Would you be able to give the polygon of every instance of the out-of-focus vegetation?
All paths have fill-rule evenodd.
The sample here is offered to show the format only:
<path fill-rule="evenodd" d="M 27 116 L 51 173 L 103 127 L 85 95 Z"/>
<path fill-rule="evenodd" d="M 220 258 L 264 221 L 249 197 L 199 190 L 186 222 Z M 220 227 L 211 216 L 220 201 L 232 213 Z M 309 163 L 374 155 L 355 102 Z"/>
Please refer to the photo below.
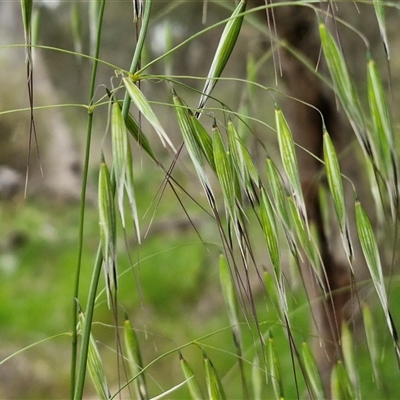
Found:
<path fill-rule="evenodd" d="M 315 238 L 315 227 L 304 215 L 307 194 L 299 183 L 307 168 L 297 166 L 292 134 L 280 106 L 297 100 L 286 98 L 284 82 L 279 75 L 279 49 L 297 50 L 288 42 L 275 39 L 274 28 L 251 11 L 252 1 L 242 22 L 245 3 L 199 2 L 155 2 L 146 27 L 146 13 L 136 24 L 132 22 L 132 4 L 125 2 L 60 4 L 54 9 L 37 4 L 22 0 L 29 23 L 21 24 L 19 5 L 0 5 L 8 19 L 3 25 L 0 58 L 17 69 L 0 78 L 9 88 L 0 101 L 0 127 L 5 150 L 0 161 L 24 173 L 32 104 L 42 162 L 32 141 L 28 197 L 23 199 L 23 177 L 16 194 L 0 202 L 0 398 L 42 398 L 81 398 L 81 383 L 85 398 L 115 397 L 147 399 L 163 394 L 168 398 L 196 398 L 197 382 L 205 398 L 319 398 L 324 389 L 310 349 L 313 341 L 325 352 L 324 338 L 312 328 L 314 303 L 332 298 L 329 286 L 320 298 L 312 298 L 299 266 L 311 264 L 324 287 L 324 261 L 318 252 L 325 238 Z M 394 49 L 388 62 L 379 35 L 370 33 L 369 21 L 380 22 L 391 40 L 399 7 L 391 3 L 359 4 L 360 13 L 343 13 L 350 5 L 338 4 L 326 14 L 316 6 L 295 1 L 295 7 L 312 7 L 319 18 L 324 57 L 331 51 L 332 63 L 316 72 L 329 90 L 335 90 L 340 117 L 349 119 L 364 141 L 351 140 L 345 149 L 336 147 L 341 168 L 352 153 L 344 176 L 321 163 L 321 172 L 312 179 L 322 187 L 321 202 L 328 237 L 335 225 L 338 206 L 350 223 L 353 241 L 368 224 L 353 217 L 353 187 L 373 220 L 373 231 L 365 241 L 375 276 L 357 271 L 364 265 L 361 249 L 354 261 L 349 256 L 348 274 L 355 267 L 357 281 L 334 292 L 349 291 L 354 296 L 344 307 L 346 327 L 332 325 L 339 333 L 337 359 L 328 380 L 333 398 L 396 398 L 400 390 L 396 330 L 399 313 L 397 259 L 398 199 L 389 197 L 398 192 L 396 103 L 399 60 Z M 105 205 L 116 217 L 111 224 L 116 230 L 116 257 L 108 267 L 118 264 L 118 292 L 111 286 L 108 299 L 103 270 L 97 283 L 96 270 L 103 266 L 98 255 L 99 242 L 104 255 L 113 245 L 112 232 L 100 241 L 98 193 L 98 174 L 106 163 L 111 174 L 109 185 L 99 194 L 101 206 L 105 195 L 119 199 L 119 184 L 127 186 L 122 208 L 127 228 L 122 227 L 118 200 Z M 125 118 L 129 109 L 125 89 L 130 94 L 132 116 L 149 142 L 153 159 L 148 157 L 146 143 L 128 136 L 133 161 L 110 140 L 116 129 L 111 116 L 112 102 L 119 101 Z M 376 57 L 387 93 L 388 103 L 366 89 L 365 55 Z M 379 112 L 386 117 L 394 113 L 392 153 L 374 137 Z M 30 105 L 25 72 L 30 68 L 29 32 L 34 34 L 33 72 L 35 96 Z M 357 93 L 340 88 L 353 88 L 341 68 L 339 57 L 331 50 L 335 42 L 344 53 Z M 185 142 L 179 157 L 160 143 L 161 132 L 156 116 L 176 149 Z M 137 49 L 137 33 L 147 34 L 140 60 L 129 74 L 129 67 Z M 79 204 L 81 177 L 88 177 L 86 206 Z M 349 237 L 336 235 L 332 252 L 342 253 Z M 144 70 L 140 69 L 188 38 L 188 43 Z M 352 183 L 346 186 L 346 202 L 340 200 L 340 180 L 349 174 Z M 376 239 L 385 271 L 382 281 L 373 248 Z M 226 261 L 235 289 L 219 275 Z M 118 168 L 119 156 L 132 168 L 134 185 L 130 187 L 129 169 Z M 346 29 L 356 25 L 371 41 L 368 49 L 356 31 Z M 323 20 L 329 14 L 333 34 L 326 39 Z M 281 168 L 275 182 L 265 162 Z M 324 186 L 336 172 L 332 198 Z M 139 134 L 130 124 L 121 123 L 123 133 Z M 136 98 L 129 85 L 137 84 L 144 98 Z M 368 112 L 368 94 L 378 105 Z M 199 100 L 201 91 L 211 96 L 207 103 Z M 79 289 L 76 293 L 78 258 L 80 262 Z M 136 234 L 135 221 L 140 224 L 141 244 Z M 137 336 L 125 330 L 128 319 Z M 96 32 L 102 29 L 96 56 Z M 79 341 L 70 354 L 74 333 Z M 90 70 L 98 58 L 98 72 Z M 98 18 L 105 3 L 104 19 Z M 389 23 L 381 18 L 385 10 Z M 40 178 L 40 162 L 45 176 Z M 134 191 L 136 204 L 130 202 Z"/>

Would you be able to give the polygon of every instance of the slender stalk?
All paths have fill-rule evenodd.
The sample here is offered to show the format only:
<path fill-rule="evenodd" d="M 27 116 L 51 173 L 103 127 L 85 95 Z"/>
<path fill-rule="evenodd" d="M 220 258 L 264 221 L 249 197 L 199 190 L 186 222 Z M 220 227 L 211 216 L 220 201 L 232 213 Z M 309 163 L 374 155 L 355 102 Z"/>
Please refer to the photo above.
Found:
<path fill-rule="evenodd" d="M 73 300 L 72 333 L 71 377 L 70 380 L 70 391 L 71 399 L 82 398 L 84 381 L 85 381 L 87 352 L 89 340 L 85 343 L 82 339 L 82 347 L 78 375 L 77 387 L 75 388 L 77 363 L 77 339 L 78 305 L 77 301 L 79 294 L 79 290 L 83 248 L 83 240 L 84 224 L 86 201 L 86 191 L 88 176 L 92 131 L 93 121 L 93 111 L 89 108 L 87 124 L 86 144 L 80 203 L 80 216 L 78 236 L 78 249 L 76 273 Z M 98 19 L 98 26 L 96 38 L 96 44 L 90 85 L 89 90 L 89 106 L 90 106 L 94 95 L 96 82 L 102 25 L 106 0 L 101 0 Z M 88 314 L 85 332 L 89 338 L 92 317 L 92 313 L 89 320 Z M 92 289 L 97 290 L 97 283 L 93 286 L 93 280 L 96 275 L 96 268 L 94 269 L 90 291 L 91 294 Z M 97 266 L 97 259 L 100 258 L 99 254 L 95 261 Z M 89 297 L 89 306 L 90 304 L 90 295 Z"/>
<path fill-rule="evenodd" d="M 74 301 L 74 309 L 73 348 L 71 374 L 71 388 L 72 398 L 76 400 L 82 398 L 85 378 L 91 326 L 93 315 L 98 282 L 100 275 L 102 263 L 102 255 L 99 247 L 96 259 L 91 282 L 86 313 L 86 322 L 84 331 L 82 333 L 82 341 L 77 382 L 75 387 L 76 364 L 77 354 L 77 333 L 76 329 L 77 321 L 77 304 L 75 300 L 78 297 L 82 250 L 86 186 L 88 171 L 90 144 L 93 118 L 93 114 L 90 112 L 88 120 L 87 140 L 86 149 L 84 173 L 84 177 L 82 187 L 81 210 L 79 236 L 80 234 L 77 272 Z M 151 0 L 147 0 L 146 4 L 142 26 L 133 58 L 130 72 L 134 72 L 138 66 L 145 39 L 150 16 Z M 102 0 L 99 16 L 99 25 L 97 35 L 95 55 L 95 60 L 97 60 L 99 52 L 101 33 L 101 28 L 105 5 L 105 0 Z M 89 99 L 91 100 L 94 94 L 95 82 L 98 62 L 95 61 L 93 65 L 91 86 Z M 129 110 L 130 98 L 126 94 L 122 112 L 125 120 Z"/>
<path fill-rule="evenodd" d="M 101 272 L 103 256 L 99 245 L 96 257 L 95 264 L 92 276 L 89 292 L 87 308 L 85 315 L 85 319 L 86 321 L 84 329 L 82 333 L 82 339 L 81 350 L 79 360 L 79 367 L 76 385 L 74 394 L 72 398 L 74 400 L 80 400 L 82 399 L 85 380 L 87 365 L 88 352 L 90 339 L 91 327 L 98 284 Z"/>
<path fill-rule="evenodd" d="M 134 54 L 132 59 L 131 66 L 129 72 L 134 73 L 137 71 L 139 64 L 145 40 L 150 19 L 151 8 L 152 4 L 152 0 L 147 0 L 145 3 L 143 18 L 142 24 L 140 30 Z M 130 102 L 130 98 L 128 93 L 126 91 L 125 95 L 122 110 L 122 116 L 125 121 L 129 111 Z"/>

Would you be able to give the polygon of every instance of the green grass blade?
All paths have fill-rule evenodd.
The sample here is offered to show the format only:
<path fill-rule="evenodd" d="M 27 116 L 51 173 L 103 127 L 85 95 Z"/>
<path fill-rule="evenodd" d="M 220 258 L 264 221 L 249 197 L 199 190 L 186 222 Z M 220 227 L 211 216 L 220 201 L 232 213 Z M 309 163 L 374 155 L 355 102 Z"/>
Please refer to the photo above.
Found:
<path fill-rule="evenodd" d="M 134 12 L 134 18 L 136 26 L 136 32 L 139 32 L 137 39 L 135 48 L 130 67 L 129 72 L 131 74 L 135 74 L 138 70 L 142 57 L 145 41 L 148 35 L 148 29 L 151 15 L 152 5 L 152 0 L 146 0 L 144 5 L 144 0 L 135 0 L 133 4 Z M 130 96 L 127 90 L 125 95 L 122 107 L 122 115 L 124 120 L 128 123 L 128 119 L 130 104 Z M 127 123 L 128 130 L 130 128 Z"/>
<path fill-rule="evenodd" d="M 258 196 L 254 192 L 254 187 L 258 187 L 260 182 L 259 174 L 253 162 L 251 155 L 240 137 L 231 120 L 228 120 L 227 130 L 228 134 L 229 151 L 232 157 L 233 165 L 235 169 L 241 185 L 251 200 L 255 203 Z"/>
<path fill-rule="evenodd" d="M 378 368 L 379 353 L 377 335 L 375 322 L 372 315 L 370 308 L 367 304 L 363 304 L 362 309 L 363 320 L 369 354 L 371 362 L 373 373 L 377 385 L 380 389 L 382 386 L 379 367 Z"/>
<path fill-rule="evenodd" d="M 226 257 L 221 254 L 220 259 L 219 272 L 220 270 L 220 281 L 223 294 L 228 313 L 228 317 L 230 322 L 234 342 L 236 349 L 236 353 L 238 357 L 238 361 L 243 389 L 246 398 L 247 392 L 247 385 L 243 362 L 242 356 L 243 352 L 243 348 L 241 326 L 239 320 L 239 311 L 237 295 L 234 282 Z"/>
<path fill-rule="evenodd" d="M 383 310 L 385 314 L 387 325 L 393 339 L 398 362 L 400 359 L 400 351 L 398 341 L 398 335 L 391 316 L 390 314 L 386 288 L 385 287 L 380 257 L 378 247 L 370 221 L 365 210 L 358 199 L 356 197 L 355 213 L 357 228 L 362 250 L 374 285 Z"/>
<path fill-rule="evenodd" d="M 182 370 L 187 381 L 187 385 L 189 390 L 190 395 L 192 400 L 203 400 L 204 398 L 199 385 L 197 381 L 196 381 L 194 377 L 194 373 L 190 366 L 180 353 L 180 362 Z"/>
<path fill-rule="evenodd" d="M 221 287 L 228 313 L 228 317 L 230 322 L 233 333 L 236 348 L 239 348 L 239 352 L 241 352 L 241 343 L 242 341 L 238 315 L 238 304 L 236 292 L 233 280 L 232 279 L 231 274 L 228 263 L 224 255 L 220 255 L 220 261 L 219 265 L 220 279 Z"/>
<path fill-rule="evenodd" d="M 346 210 L 345 197 L 343 183 L 336 151 L 329 135 L 325 130 L 323 137 L 323 150 L 326 172 L 329 187 L 332 197 L 337 217 L 345 251 L 351 266 L 351 262 L 353 258 L 353 249 L 350 237 L 347 217 L 346 214 Z"/>
<path fill-rule="evenodd" d="M 200 121 L 196 118 L 192 112 L 189 112 L 189 116 L 191 121 L 193 125 L 194 131 L 196 134 L 196 138 L 204 156 L 208 163 L 211 168 L 215 171 L 215 165 L 213 153 L 212 141 L 211 137 Z"/>
<path fill-rule="evenodd" d="M 253 360 L 252 367 L 252 380 L 251 378 L 253 393 L 253 398 L 256 399 L 261 399 L 263 390 L 262 390 L 264 383 L 262 376 L 262 371 L 259 364 L 259 360 L 258 356 L 255 356 Z"/>
<path fill-rule="evenodd" d="M 208 393 L 208 399 L 213 400 L 225 400 L 226 396 L 220 379 L 214 366 L 208 356 L 203 352 L 204 363 L 206 382 Z"/>
<path fill-rule="evenodd" d="M 362 112 L 359 99 L 349 74 L 345 60 L 343 55 L 329 31 L 324 23 L 320 23 L 319 27 L 321 40 L 323 51 L 328 68 L 334 85 L 335 91 L 339 98 L 354 131 L 365 153 L 371 155 L 370 147 L 366 135 L 366 130 L 365 119 Z"/>
<path fill-rule="evenodd" d="M 33 0 L 20 0 L 22 15 L 24 31 L 25 39 L 25 44 L 29 44 L 30 42 L 32 20 Z"/>
<path fill-rule="evenodd" d="M 108 385 L 102 361 L 95 341 L 92 334 L 90 334 L 90 338 L 87 363 L 88 363 L 88 370 L 97 394 L 101 400 L 108 400 L 111 396 Z M 80 309 L 79 314 L 79 322 L 82 333 L 85 329 L 89 329 L 91 328 L 85 325 L 85 317 L 82 311 Z"/>
<path fill-rule="evenodd" d="M 398 195 L 397 168 L 397 155 L 395 150 L 394 135 L 392 123 L 388 105 L 380 76 L 375 61 L 370 59 L 367 65 L 368 91 L 369 106 L 375 134 L 374 137 L 375 147 L 378 149 L 376 163 L 383 177 L 387 183 L 387 189 L 389 193 L 389 197 L 391 202 L 392 215 L 395 216 L 395 211 Z"/>
<path fill-rule="evenodd" d="M 128 78 L 124 77 L 123 82 L 128 93 L 132 101 L 138 109 L 142 114 L 148 121 L 157 133 L 164 147 L 168 144 L 172 150 L 176 153 L 176 150 L 170 139 L 161 124 L 146 98 L 140 89 Z"/>
<path fill-rule="evenodd" d="M 350 380 L 356 394 L 356 397 L 360 399 L 361 397 L 359 385 L 359 381 L 354 344 L 354 339 L 349 327 L 347 323 L 342 323 L 341 336 L 342 351 L 344 360 L 344 364 Z"/>
<path fill-rule="evenodd" d="M 284 225 L 289 226 L 290 224 L 290 220 L 288 211 L 286 198 L 287 196 L 285 191 L 277 168 L 271 158 L 267 157 L 266 162 L 266 169 L 268 180 L 271 190 L 272 195 L 276 209 L 277 214 L 281 219 Z"/>
<path fill-rule="evenodd" d="M 133 74 L 138 70 L 144 47 L 145 42 L 148 35 L 148 29 L 152 13 L 151 14 L 153 0 L 134 0 L 134 13 L 133 17 L 134 21 L 140 28 L 139 36 L 137 40 L 134 53 L 130 67 L 129 72 Z M 125 103 L 123 109 L 123 116 L 127 115 L 128 108 L 125 108 L 125 106 L 129 106 L 129 102 L 125 102 L 126 98 L 124 100 Z"/>
<path fill-rule="evenodd" d="M 247 2 L 246 0 L 241 0 L 240 2 L 232 14 L 231 18 L 227 23 L 222 34 L 209 71 L 202 95 L 199 102 L 198 109 L 201 110 L 205 107 L 208 97 L 211 93 L 218 79 L 221 75 L 225 67 L 234 48 L 241 29 L 241 27 L 244 17 L 243 12 L 245 11 Z"/>
<path fill-rule="evenodd" d="M 293 255 L 297 255 L 296 243 L 292 232 L 290 228 L 290 216 L 288 210 L 287 198 L 287 194 L 284 187 L 277 169 L 271 158 L 267 157 L 266 164 L 266 170 L 269 183 L 271 190 L 275 212 L 277 217 L 280 221 L 284 230 L 285 236 L 289 245 L 290 250 Z"/>
<path fill-rule="evenodd" d="M 325 130 L 323 137 L 323 150 L 326 172 L 328 183 L 332 196 L 333 201 L 341 232 L 344 232 L 345 228 L 346 217 L 345 200 L 343 184 L 336 152 L 329 134 Z"/>
<path fill-rule="evenodd" d="M 96 54 L 97 40 L 97 36 L 100 28 L 99 24 L 100 20 L 99 18 L 102 5 L 102 0 L 93 0 L 88 3 L 88 15 L 89 29 L 90 51 L 91 56 Z"/>
<path fill-rule="evenodd" d="M 232 164 L 232 160 L 228 155 L 223 142 L 221 134 L 216 124 L 214 124 L 213 129 L 212 141 L 213 145 L 213 152 L 216 171 L 223 195 L 225 205 L 228 213 L 233 221 L 237 221 L 236 202 L 236 192 L 235 188 L 236 176 Z"/>
<path fill-rule="evenodd" d="M 332 399 L 345 400 L 354 400 L 356 399 L 353 388 L 351 382 L 343 365 L 341 361 L 338 361 L 336 365 L 333 367 L 331 375 L 331 395 Z"/>
<path fill-rule="evenodd" d="M 389 108 L 382 83 L 375 61 L 370 58 L 367 65 L 368 93 L 368 98 L 373 124 L 376 134 L 376 143 L 379 147 L 379 154 L 380 158 L 376 164 L 383 169 L 382 173 L 386 176 L 392 167 L 391 160 L 391 151 L 393 150 L 394 142 L 394 136 L 393 129 L 389 112 Z"/>
<path fill-rule="evenodd" d="M 389 44 L 386 31 L 385 14 L 385 12 L 382 0 L 373 0 L 373 3 L 378 23 L 380 33 L 385 49 L 388 61 L 390 59 L 390 55 Z"/>
<path fill-rule="evenodd" d="M 264 279 L 266 290 L 269 299 L 277 314 L 280 324 L 284 324 L 285 319 L 285 315 L 287 315 L 287 303 L 282 304 L 281 300 L 282 298 L 279 292 L 280 290 L 276 282 L 276 275 L 274 274 L 275 280 L 269 272 L 264 272 Z"/>
<path fill-rule="evenodd" d="M 281 275 L 281 263 L 279 245 L 278 238 L 279 238 L 276 224 L 275 215 L 273 211 L 271 203 L 267 193 L 266 193 L 265 189 L 261 189 L 260 215 L 262 228 L 265 237 L 270 258 L 275 271 L 276 276 L 280 279 Z"/>
<path fill-rule="evenodd" d="M 315 359 L 307 343 L 303 341 L 302 346 L 302 356 L 307 378 L 309 383 L 308 387 L 309 387 L 313 395 L 313 398 L 318 399 L 325 399 L 326 397 L 323 384 L 321 378 Z"/>
<path fill-rule="evenodd" d="M 320 263 L 319 256 L 315 241 L 314 242 L 313 238 L 301 211 L 298 207 L 295 200 L 291 195 L 287 199 L 288 206 L 291 218 L 291 224 L 292 230 L 296 235 L 312 266 L 316 273 L 319 275 L 320 269 Z"/>
<path fill-rule="evenodd" d="M 126 192 L 129 201 L 132 217 L 135 224 L 138 240 L 140 243 L 140 235 L 138 214 L 136 205 L 133 172 L 132 155 L 125 124 L 122 117 L 121 109 L 118 103 L 114 102 L 112 105 L 111 118 L 111 133 L 112 143 L 113 165 L 113 171 L 115 179 L 118 206 L 123 228 L 125 229 L 125 223 L 124 196 Z"/>
<path fill-rule="evenodd" d="M 199 144 L 198 132 L 195 128 L 199 129 L 199 125 L 193 126 L 194 119 L 190 117 L 190 115 L 182 100 L 174 92 L 173 100 L 175 107 L 176 114 L 181 133 L 191 160 L 203 187 L 207 189 L 212 194 L 211 187 L 207 174 L 203 164 L 203 154 L 204 147 Z M 207 146 L 206 141 L 203 145 Z"/>
<path fill-rule="evenodd" d="M 281 110 L 276 105 L 275 112 L 275 117 L 278 140 L 280 153 L 284 169 L 288 178 L 293 193 L 293 197 L 301 210 L 305 221 L 306 219 L 306 210 L 302 191 L 298 165 L 292 133 L 284 116 Z"/>
<path fill-rule="evenodd" d="M 125 187 L 129 202 L 131 213 L 135 226 L 137 238 L 139 245 L 141 242 L 141 240 L 138 211 L 135 194 L 134 184 L 133 167 L 133 163 L 131 149 L 128 142 L 126 158 L 127 162 L 126 174 Z"/>
<path fill-rule="evenodd" d="M 99 182 L 99 191 L 98 195 L 99 215 L 100 240 L 103 257 L 103 265 L 104 269 L 107 291 L 108 306 L 110 307 L 111 294 L 113 289 L 117 290 L 117 282 L 116 245 L 116 224 L 113 195 L 109 173 L 106 163 L 102 162 L 100 167 Z"/>
<path fill-rule="evenodd" d="M 157 158 L 152 148 L 148 139 L 143 132 L 139 127 L 138 123 L 136 121 L 129 112 L 125 121 L 126 127 L 134 139 L 143 150 L 148 154 L 150 158 L 157 162 Z"/>
<path fill-rule="evenodd" d="M 149 399 L 148 391 L 145 377 L 144 373 L 139 373 L 143 370 L 143 365 L 141 353 L 138 340 L 136 333 L 127 317 L 125 317 L 124 328 L 124 340 L 127 357 L 129 364 L 132 376 L 138 376 L 133 382 L 134 382 L 137 398 L 141 400 L 145 400 Z"/>
<path fill-rule="evenodd" d="M 284 394 L 282 380 L 281 368 L 279 360 L 276 352 L 275 345 L 272 333 L 270 333 L 267 343 L 267 359 L 268 367 L 271 378 L 272 384 L 276 399 L 284 399 Z"/>
<path fill-rule="evenodd" d="M 227 129 L 228 133 L 228 139 L 229 151 L 232 156 L 233 165 L 236 170 L 240 180 L 243 187 L 247 187 L 246 181 L 248 180 L 247 171 L 244 160 L 244 147 L 231 120 L 229 120 Z"/>
<path fill-rule="evenodd" d="M 112 145 L 113 169 L 116 185 L 117 201 L 122 224 L 123 228 L 125 228 L 124 198 L 124 191 L 126 183 L 126 170 L 128 166 L 127 161 L 127 154 L 129 145 L 124 122 L 122 118 L 121 110 L 118 104 L 114 102 L 111 109 L 111 139 Z"/>
<path fill-rule="evenodd" d="M 373 229 L 367 214 L 364 208 L 358 199 L 356 199 L 355 208 L 355 214 L 358 233 L 362 249 L 370 274 L 385 313 L 388 308 L 388 304 L 386 290 L 384 283 L 382 268 L 379 252 Z"/>

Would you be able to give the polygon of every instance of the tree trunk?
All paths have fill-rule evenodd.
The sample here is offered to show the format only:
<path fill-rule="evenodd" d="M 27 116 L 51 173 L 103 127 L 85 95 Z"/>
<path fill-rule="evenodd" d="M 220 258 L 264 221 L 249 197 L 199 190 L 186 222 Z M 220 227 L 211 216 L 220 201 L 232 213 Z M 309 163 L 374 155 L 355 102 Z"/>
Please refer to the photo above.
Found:
<path fill-rule="evenodd" d="M 318 30 L 318 22 L 316 14 L 312 9 L 302 6 L 279 6 L 268 10 L 270 24 L 273 30 L 275 25 L 279 39 L 284 41 L 285 46 L 279 48 L 279 56 L 275 59 L 280 60 L 283 80 L 286 86 L 285 93 L 289 96 L 300 101 L 289 99 L 283 108 L 294 137 L 294 141 L 308 152 L 298 148 L 297 154 L 309 221 L 316 227 L 319 238 L 320 252 L 325 272 L 324 281 L 330 293 L 324 294 L 318 286 L 309 266 L 305 260 L 301 272 L 305 278 L 308 294 L 312 307 L 315 335 L 314 352 L 328 397 L 330 393 L 330 378 L 332 367 L 341 356 L 339 343 L 342 322 L 346 319 L 344 313 L 344 307 L 351 299 L 351 282 L 348 266 L 333 252 L 324 228 L 318 194 L 318 187 L 321 183 L 321 163 L 309 154 L 310 152 L 321 160 L 323 156 L 322 116 L 312 107 L 316 108 L 322 113 L 326 127 L 339 151 L 345 146 L 344 138 L 352 136 L 348 127 L 338 112 L 334 93 L 318 77 L 315 72 L 294 56 L 290 49 L 294 50 L 307 59 L 312 68 L 324 69 L 321 57 L 321 47 Z M 264 0 L 256 0 L 252 2 L 254 6 L 266 5 Z"/>

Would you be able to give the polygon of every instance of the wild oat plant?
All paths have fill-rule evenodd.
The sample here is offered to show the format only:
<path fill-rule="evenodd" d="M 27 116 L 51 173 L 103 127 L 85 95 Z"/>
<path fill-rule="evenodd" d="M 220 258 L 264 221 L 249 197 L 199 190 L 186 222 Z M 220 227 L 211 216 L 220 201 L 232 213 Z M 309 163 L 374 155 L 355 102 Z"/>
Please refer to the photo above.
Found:
<path fill-rule="evenodd" d="M 397 55 L 386 30 L 399 9 L 398 3 L 375 0 L 345 4 L 341 2 L 271 1 L 203 2 L 204 29 L 173 41 L 174 21 L 164 27 L 164 51 L 153 59 L 148 48 L 151 31 L 161 18 L 173 21 L 183 2 L 160 3 L 144 0 L 123 3 L 136 35 L 134 50 L 118 39 L 118 51 L 132 54 L 130 69 L 102 60 L 103 36 L 112 34 L 113 27 L 104 24 L 108 1 L 72 3 L 75 44 L 83 40 L 81 26 L 89 26 L 90 46 L 88 53 L 70 52 L 70 57 L 87 57 L 93 65 L 88 93 L 86 150 L 84 162 L 75 286 L 72 290 L 70 397 L 79 400 L 95 390 L 97 398 L 191 398 L 195 399 L 330 398 L 397 398 L 400 354 L 396 325 L 399 320 L 399 307 L 396 303 L 398 251 L 399 190 L 395 115 L 396 79 L 397 70 L 390 68 Z M 211 269 L 219 269 L 220 284 L 211 286 L 212 301 L 226 306 L 225 318 L 206 335 L 182 342 L 183 326 L 176 326 L 169 348 L 160 354 L 153 351 L 158 339 L 143 334 L 143 324 L 151 335 L 151 321 L 137 325 L 129 310 L 142 305 L 119 300 L 120 287 L 130 281 L 132 291 L 141 292 L 140 251 L 157 220 L 157 208 L 168 191 L 176 197 L 177 212 L 201 242 L 204 254 L 209 253 L 209 237 L 219 254 L 212 252 Z M 99 243 L 90 283 L 81 280 L 82 254 L 85 244 L 84 227 L 93 125 L 97 117 L 104 123 L 105 137 L 97 166 Z M 65 52 L 62 48 L 47 49 L 34 41 L 33 15 L 40 7 L 31 0 L 21 0 L 25 41 L 28 92 L 31 110 L 30 140 L 35 140 L 35 49 L 43 47 L 42 51 Z M 146 208 L 142 208 L 136 182 L 138 160 L 150 161 L 164 176 L 149 227 L 142 224 Z M 196 54 L 209 73 L 203 76 L 173 74 L 175 66 L 185 61 L 180 52 L 205 37 L 213 37 L 205 54 Z M 341 10 L 351 6 L 360 18 L 371 14 L 380 34 L 379 49 L 368 41 L 368 27 L 348 18 Z M 113 356 L 100 350 L 95 325 L 112 321 L 114 331 L 108 342 Z M 355 65 L 346 43 L 355 41 L 365 60 Z M 234 53 L 245 46 L 247 59 L 232 73 Z M 96 317 L 95 308 L 106 301 L 110 318 L 105 322 Z M 250 36 L 259 36 L 263 51 L 253 49 L 246 42 Z M 99 82 L 97 71 L 100 66 L 108 72 L 108 80 Z M 131 266 L 121 268 L 121 254 L 130 254 Z M 208 24 L 216 9 L 227 18 Z M 84 286 L 88 288 L 88 299 L 80 294 Z M 199 309 L 189 304 L 194 319 Z M 156 96 L 147 88 L 157 85 Z M 17 353 L 0 362 L 5 365 Z M 165 296 L 175 297 L 173 290 Z M 211 303 L 209 313 L 215 312 Z"/>

